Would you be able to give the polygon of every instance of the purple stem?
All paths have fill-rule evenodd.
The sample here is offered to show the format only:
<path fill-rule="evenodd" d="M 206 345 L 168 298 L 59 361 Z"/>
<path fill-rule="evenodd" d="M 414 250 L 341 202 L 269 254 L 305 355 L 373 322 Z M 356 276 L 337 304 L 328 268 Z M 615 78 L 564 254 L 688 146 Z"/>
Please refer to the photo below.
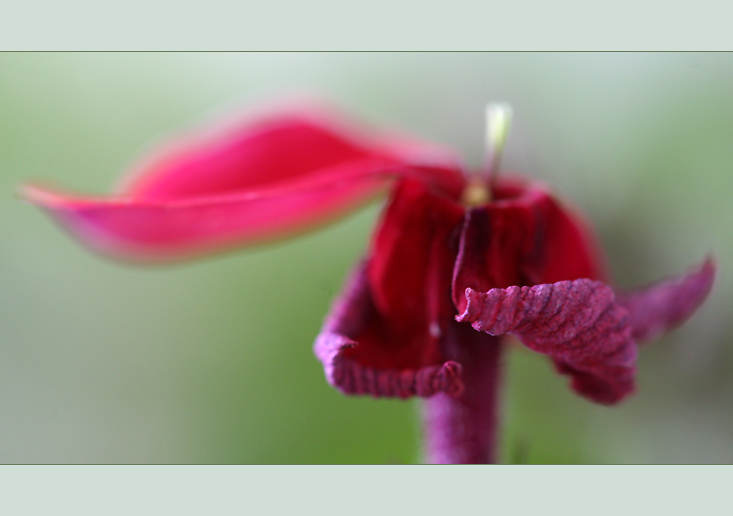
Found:
<path fill-rule="evenodd" d="M 446 358 L 461 363 L 465 390 L 460 397 L 452 397 L 442 392 L 424 401 L 424 415 L 427 462 L 438 464 L 494 464 L 497 459 L 498 394 L 501 374 L 501 351 L 503 346 L 499 338 L 475 330 L 467 324 L 451 323 L 443 343 Z"/>

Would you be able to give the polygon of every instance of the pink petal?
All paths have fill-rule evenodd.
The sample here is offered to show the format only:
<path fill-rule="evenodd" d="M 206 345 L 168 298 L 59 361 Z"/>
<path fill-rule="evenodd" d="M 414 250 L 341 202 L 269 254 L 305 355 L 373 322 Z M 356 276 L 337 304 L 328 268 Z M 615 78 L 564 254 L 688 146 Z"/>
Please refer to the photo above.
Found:
<path fill-rule="evenodd" d="M 462 180 L 456 168 L 446 165 L 450 160 L 443 154 L 435 152 L 430 163 L 415 163 L 415 142 L 377 141 L 335 121 L 333 117 L 296 113 L 265 118 L 244 126 L 216 130 L 189 139 L 170 147 L 135 173 L 118 194 L 108 198 L 75 196 L 36 186 L 25 187 L 25 197 L 44 208 L 75 236 L 98 251 L 126 258 L 152 260 L 186 256 L 278 237 L 291 232 L 306 229 L 335 217 L 369 199 L 395 176 L 415 176 L 439 189 L 457 190 Z"/>
<path fill-rule="evenodd" d="M 379 190 L 383 183 L 376 177 L 360 177 L 352 175 L 352 182 L 345 184 L 302 183 L 296 187 L 213 197 L 204 197 L 188 200 L 158 202 L 142 200 L 81 198 L 32 187 L 26 187 L 24 194 L 29 200 L 42 206 L 64 227 L 81 241 L 99 252 L 126 259 L 151 261 L 190 257 L 197 254 L 225 249 L 237 245 L 256 243 L 312 227 L 355 207 Z"/>
<path fill-rule="evenodd" d="M 425 176 L 442 184 L 453 184 L 457 160 L 452 160 L 446 152 L 440 153 L 429 144 L 393 139 L 376 138 L 324 109 L 319 111 L 303 109 L 293 112 L 267 115 L 234 125 L 211 129 L 183 139 L 162 149 L 128 178 L 122 190 L 136 199 L 167 200 L 252 191 L 287 185 L 293 181 L 308 177 L 332 176 L 332 180 L 344 180 L 350 177 L 338 168 L 365 161 L 391 168 L 404 166 L 406 162 L 426 169 Z"/>
<path fill-rule="evenodd" d="M 342 295 L 334 304 L 332 311 L 314 345 L 315 354 L 323 364 L 327 381 L 345 394 L 367 394 L 377 397 L 393 397 L 406 398 L 412 396 L 430 397 L 439 392 L 444 392 L 452 396 L 460 395 L 463 390 L 460 365 L 452 361 L 425 364 L 421 366 L 395 368 L 367 365 L 351 352 L 370 345 L 368 332 L 383 325 L 371 295 L 366 272 L 366 265 L 362 264 L 356 270 L 347 284 Z"/>
<path fill-rule="evenodd" d="M 633 338 L 639 340 L 647 340 L 655 338 L 671 328 L 680 324 L 692 315 L 700 306 L 711 291 L 715 275 L 715 265 L 712 259 L 708 258 L 700 266 L 684 275 L 668 279 L 640 289 L 618 295 L 618 303 L 629 311 Z"/>
<path fill-rule="evenodd" d="M 466 288 L 467 308 L 456 319 L 460 322 L 471 322 L 474 329 L 494 335 L 513 333 L 529 348 L 552 357 L 562 373 L 569 374 L 573 377 L 572 387 L 580 394 L 600 403 L 613 404 L 632 392 L 637 350 L 632 338 L 628 312 L 616 303 L 612 289 L 600 282 L 580 279 L 525 287 L 494 288 L 485 293 Z"/>

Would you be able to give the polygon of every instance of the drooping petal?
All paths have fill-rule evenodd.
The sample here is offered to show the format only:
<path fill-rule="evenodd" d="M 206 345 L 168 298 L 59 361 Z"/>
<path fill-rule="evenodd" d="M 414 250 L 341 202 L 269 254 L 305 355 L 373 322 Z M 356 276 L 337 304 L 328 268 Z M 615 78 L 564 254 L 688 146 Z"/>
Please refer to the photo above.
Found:
<path fill-rule="evenodd" d="M 460 187 L 460 175 L 445 159 L 415 164 L 414 144 L 377 141 L 346 127 L 313 115 L 294 114 L 271 117 L 247 125 L 210 132 L 170 147 L 133 174 L 119 193 L 109 198 L 75 196 L 36 186 L 27 187 L 24 193 L 27 198 L 43 207 L 73 234 L 96 250 L 121 257 L 151 260 L 186 256 L 212 250 L 256 242 L 311 227 L 334 217 L 370 198 L 395 176 L 414 176 L 438 189 L 454 190 Z"/>
<path fill-rule="evenodd" d="M 330 384 L 346 394 L 367 394 L 377 397 L 394 397 L 405 398 L 417 395 L 427 397 L 443 392 L 453 396 L 460 394 L 463 390 L 460 365 L 453 361 L 410 367 L 376 367 L 364 364 L 357 356 L 350 356 L 347 351 L 371 344 L 363 340 L 365 332 L 375 324 L 384 324 L 374 304 L 369 287 L 365 264 L 360 264 L 348 282 L 341 297 L 335 302 L 331 312 L 315 342 L 314 351 L 318 359 L 323 363 L 326 377 Z"/>
<path fill-rule="evenodd" d="M 712 259 L 708 258 L 699 266 L 683 275 L 658 282 L 649 286 L 626 293 L 618 294 L 618 303 L 629 312 L 633 338 L 641 341 L 655 338 L 670 329 L 682 323 L 697 310 L 711 291 L 715 274 L 715 265 Z"/>
<path fill-rule="evenodd" d="M 465 293 L 467 309 L 456 318 L 460 322 L 470 322 L 475 330 L 495 335 L 513 333 L 529 348 L 552 357 L 561 372 L 573 376 L 572 387 L 580 394 L 597 402 L 607 404 L 616 403 L 633 391 L 637 349 L 631 334 L 628 312 L 615 302 L 613 290 L 601 282 L 584 279 L 525 287 L 496 288 L 484 293 L 468 288 Z"/>

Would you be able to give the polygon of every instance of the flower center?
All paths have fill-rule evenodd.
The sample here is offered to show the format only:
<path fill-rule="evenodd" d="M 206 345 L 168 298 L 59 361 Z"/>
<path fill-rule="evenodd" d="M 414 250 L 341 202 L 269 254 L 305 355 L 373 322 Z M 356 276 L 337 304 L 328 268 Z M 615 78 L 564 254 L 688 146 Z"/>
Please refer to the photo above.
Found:
<path fill-rule="evenodd" d="M 461 195 L 461 203 L 465 206 L 471 208 L 486 204 L 491 200 L 491 193 L 488 185 L 483 178 L 474 177 L 469 180 Z"/>

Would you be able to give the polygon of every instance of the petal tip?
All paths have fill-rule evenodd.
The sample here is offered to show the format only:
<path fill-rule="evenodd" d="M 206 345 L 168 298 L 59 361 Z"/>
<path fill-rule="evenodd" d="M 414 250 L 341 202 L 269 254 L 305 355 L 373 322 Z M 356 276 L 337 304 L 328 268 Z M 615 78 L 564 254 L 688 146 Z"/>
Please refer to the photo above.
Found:
<path fill-rule="evenodd" d="M 647 341 L 658 337 L 667 331 L 683 323 L 696 312 L 712 291 L 717 267 L 715 259 L 709 254 L 701 264 L 689 270 L 683 275 L 666 279 L 643 288 L 621 294 L 618 302 L 627 309 L 630 315 L 634 338 L 638 341 Z"/>
<path fill-rule="evenodd" d="M 61 201 L 61 197 L 59 194 L 48 188 L 37 184 L 30 183 L 26 183 L 19 186 L 15 193 L 16 197 L 24 201 L 46 208 L 52 208 L 58 205 Z"/>
<path fill-rule="evenodd" d="M 440 371 L 441 379 L 441 390 L 451 397 L 458 397 L 464 392 L 465 386 L 462 377 L 462 367 L 460 363 L 453 361 L 448 361 L 443 364 Z"/>
<path fill-rule="evenodd" d="M 465 297 L 465 307 L 462 312 L 455 316 L 455 320 L 458 322 L 464 322 L 473 323 L 477 320 L 480 310 L 481 298 L 478 292 L 469 287 L 466 288 L 464 293 Z"/>
<path fill-rule="evenodd" d="M 699 270 L 700 274 L 707 279 L 711 287 L 717 271 L 717 262 L 712 254 L 707 254 Z"/>

